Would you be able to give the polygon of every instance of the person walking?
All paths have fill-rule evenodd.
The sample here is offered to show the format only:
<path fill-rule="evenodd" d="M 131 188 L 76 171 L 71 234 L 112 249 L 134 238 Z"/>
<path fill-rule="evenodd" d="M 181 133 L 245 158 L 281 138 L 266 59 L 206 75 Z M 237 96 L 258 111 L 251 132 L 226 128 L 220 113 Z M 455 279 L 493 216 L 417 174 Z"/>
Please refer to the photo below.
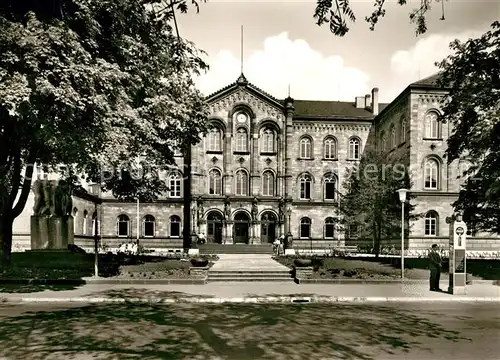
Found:
<path fill-rule="evenodd" d="M 443 291 L 439 287 L 440 280 L 440 276 L 442 269 L 442 262 L 441 257 L 438 252 L 438 244 L 433 244 L 430 252 L 428 256 L 429 261 L 430 277 L 430 291 Z"/>

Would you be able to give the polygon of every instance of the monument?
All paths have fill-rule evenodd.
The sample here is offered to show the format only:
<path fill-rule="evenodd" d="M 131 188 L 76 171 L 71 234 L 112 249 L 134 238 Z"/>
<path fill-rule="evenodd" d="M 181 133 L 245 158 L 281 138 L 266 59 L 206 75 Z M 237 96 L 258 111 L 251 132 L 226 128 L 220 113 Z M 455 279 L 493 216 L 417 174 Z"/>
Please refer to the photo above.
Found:
<path fill-rule="evenodd" d="M 73 218 L 71 215 L 72 208 L 71 185 L 63 180 L 36 180 L 33 185 L 33 189 L 35 196 L 34 212 L 31 218 L 31 250 L 54 250 L 67 249 L 68 244 L 74 244 L 74 227 Z"/>
<path fill-rule="evenodd" d="M 460 214 L 446 219 L 450 226 L 449 253 L 449 285 L 448 292 L 451 294 L 457 294 L 462 295 L 466 294 L 466 240 L 467 226 L 462 220 L 462 216 Z"/>

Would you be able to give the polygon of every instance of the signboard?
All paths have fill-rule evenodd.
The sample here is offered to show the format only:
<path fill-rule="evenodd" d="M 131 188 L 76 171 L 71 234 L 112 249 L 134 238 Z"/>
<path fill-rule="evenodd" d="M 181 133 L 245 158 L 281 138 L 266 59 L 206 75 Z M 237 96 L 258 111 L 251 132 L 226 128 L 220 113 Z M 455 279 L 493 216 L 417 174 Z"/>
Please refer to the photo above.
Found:
<path fill-rule="evenodd" d="M 454 245 L 455 249 L 465 249 L 466 236 L 465 225 L 463 227 L 462 224 L 456 224 L 455 227 L 453 236 L 454 240 Z"/>
<path fill-rule="evenodd" d="M 465 273 L 465 250 L 455 250 L 455 257 L 454 259 L 455 271 L 453 272 L 458 273 Z"/>

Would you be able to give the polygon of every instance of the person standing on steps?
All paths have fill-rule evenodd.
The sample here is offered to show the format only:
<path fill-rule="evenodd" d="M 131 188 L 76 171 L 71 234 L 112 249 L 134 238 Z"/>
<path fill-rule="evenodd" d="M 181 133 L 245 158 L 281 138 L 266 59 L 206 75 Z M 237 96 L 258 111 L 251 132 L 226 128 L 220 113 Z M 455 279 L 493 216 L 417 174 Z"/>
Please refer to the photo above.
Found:
<path fill-rule="evenodd" d="M 439 287 L 440 280 L 440 276 L 442 269 L 442 262 L 441 257 L 438 252 L 438 244 L 433 244 L 430 252 L 428 256 L 429 261 L 430 277 L 430 291 L 443 291 Z"/>

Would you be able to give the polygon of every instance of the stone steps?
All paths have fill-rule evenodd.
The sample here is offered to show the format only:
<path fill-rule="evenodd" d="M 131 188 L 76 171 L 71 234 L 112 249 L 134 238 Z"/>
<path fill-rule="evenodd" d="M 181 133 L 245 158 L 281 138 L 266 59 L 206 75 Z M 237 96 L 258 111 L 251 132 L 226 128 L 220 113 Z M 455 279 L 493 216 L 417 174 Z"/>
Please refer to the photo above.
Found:
<path fill-rule="evenodd" d="M 292 279 L 289 270 L 236 270 L 218 271 L 214 271 L 210 270 L 208 273 L 208 282 L 231 282 L 260 281 L 264 282 L 269 281 L 286 281 Z"/>
<path fill-rule="evenodd" d="M 238 244 L 225 245 L 219 244 L 199 244 L 198 247 L 201 254 L 266 254 L 273 255 L 273 249 L 271 244 L 254 244 L 256 245 Z"/>

